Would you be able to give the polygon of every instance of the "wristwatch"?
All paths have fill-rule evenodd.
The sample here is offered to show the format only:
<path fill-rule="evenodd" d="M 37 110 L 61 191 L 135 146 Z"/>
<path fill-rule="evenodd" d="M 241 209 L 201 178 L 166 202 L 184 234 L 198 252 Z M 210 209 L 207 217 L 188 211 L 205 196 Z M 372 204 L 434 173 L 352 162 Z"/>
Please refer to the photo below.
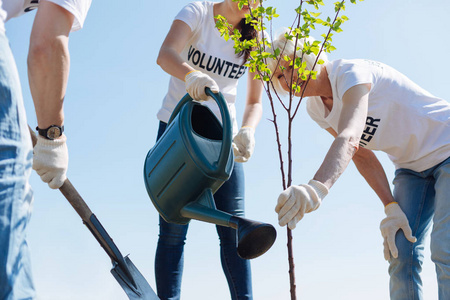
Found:
<path fill-rule="evenodd" d="M 54 125 L 52 125 L 45 129 L 41 129 L 38 127 L 36 127 L 37 132 L 38 130 L 39 135 L 47 139 L 52 140 L 61 137 L 64 131 L 64 125 L 60 126 Z"/>

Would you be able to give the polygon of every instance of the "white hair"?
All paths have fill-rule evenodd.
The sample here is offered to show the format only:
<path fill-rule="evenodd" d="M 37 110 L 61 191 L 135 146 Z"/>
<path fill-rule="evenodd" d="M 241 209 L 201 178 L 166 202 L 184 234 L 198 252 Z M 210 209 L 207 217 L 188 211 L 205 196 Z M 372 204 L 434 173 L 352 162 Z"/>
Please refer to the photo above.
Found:
<path fill-rule="evenodd" d="M 328 61 L 326 53 L 322 50 L 319 54 L 319 58 L 313 53 L 307 54 L 302 52 L 305 42 L 309 43 L 310 45 L 316 40 L 312 37 L 302 38 L 297 40 L 297 49 L 295 49 L 295 38 L 291 40 L 286 38 L 285 34 L 291 31 L 287 28 L 283 28 L 282 30 L 274 40 L 272 43 L 272 48 L 267 50 L 274 54 L 275 49 L 279 49 L 280 53 L 279 58 L 283 59 L 284 55 L 293 58 L 295 52 L 297 58 L 298 57 L 302 58 L 302 62 L 306 62 L 306 70 L 312 71 L 317 71 L 318 76 L 322 67 L 318 63 L 314 66 L 315 61 L 323 60 L 325 65 Z M 273 84 L 276 91 L 281 94 L 287 94 L 287 92 L 283 89 L 279 80 L 277 77 L 272 77 Z M 272 72 L 274 74 L 279 66 L 278 60 L 274 59 L 268 59 L 267 63 L 269 68 Z"/>

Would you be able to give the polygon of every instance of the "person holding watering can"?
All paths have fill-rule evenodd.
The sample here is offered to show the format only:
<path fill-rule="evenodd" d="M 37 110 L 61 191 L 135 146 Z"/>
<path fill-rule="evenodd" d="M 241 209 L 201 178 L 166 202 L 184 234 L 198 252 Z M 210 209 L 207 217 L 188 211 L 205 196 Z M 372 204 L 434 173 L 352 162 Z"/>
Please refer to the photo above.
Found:
<path fill-rule="evenodd" d="M 249 24 L 245 24 L 245 14 L 250 13 L 250 9 L 257 6 L 256 2 L 250 2 L 251 7 L 238 8 L 238 3 L 231 0 L 219 2 L 194 2 L 187 5 L 178 13 L 161 47 L 157 60 L 158 65 L 170 75 L 169 89 L 157 114 L 160 124 L 158 134 L 158 140 L 164 132 L 171 114 L 179 100 L 188 92 L 191 97 L 211 109 L 216 116 L 221 119 L 220 111 L 214 101 L 209 101 L 204 89 L 208 87 L 214 92 L 221 92 L 227 103 L 233 126 L 233 149 L 235 156 L 234 168 L 230 178 L 214 195 L 215 202 L 217 209 L 236 215 L 244 216 L 244 171 L 241 163 L 246 162 L 252 155 L 255 145 L 254 131 L 262 116 L 262 84 L 257 80 L 253 80 L 254 74 L 248 73 L 247 98 L 241 127 L 238 131 L 235 105 L 238 81 L 247 71 L 243 65 L 248 57 L 249 51 L 236 54 L 233 41 L 224 41 L 215 25 L 217 15 L 223 15 L 233 27 L 240 30 L 243 39 L 252 39 L 258 34 Z M 155 274 L 158 296 L 162 299 L 179 299 L 183 267 L 183 252 L 188 226 L 168 223 L 160 217 L 160 231 L 155 260 Z M 252 299 L 252 292 L 250 262 L 239 257 L 236 248 L 236 229 L 217 226 L 220 243 L 220 254 L 223 269 L 228 282 L 232 299 Z"/>
<path fill-rule="evenodd" d="M 380 198 L 385 207 L 386 218 L 381 221 L 380 227 L 384 242 L 384 257 L 389 261 L 390 287 L 390 298 L 397 300 L 423 299 L 420 274 L 423 257 L 425 238 L 433 222 L 431 233 L 431 259 L 435 263 L 439 288 L 439 300 L 450 299 L 450 103 L 430 94 L 399 72 L 383 63 L 361 59 L 327 61 L 325 54 L 321 53 L 319 58 L 325 63 L 316 65 L 317 79 L 311 81 L 304 87 L 305 82 L 289 64 L 284 61 L 280 63 L 284 70 L 277 67 L 277 62 L 273 60 L 269 69 L 273 70 L 277 91 L 289 91 L 293 82 L 302 89 L 294 95 L 308 97 L 307 110 L 312 119 L 335 138 L 321 166 L 308 184 L 293 185 L 280 194 L 276 208 L 280 225 L 294 229 L 304 215 L 318 209 L 330 189 L 352 160 L 361 174 Z M 305 39 L 298 40 L 299 50 L 294 49 L 295 39 L 289 42 L 282 33 L 273 43 L 273 48 L 285 49 L 283 55 L 302 57 L 311 71 L 317 58 L 314 54 L 301 54 Z M 387 153 L 396 168 L 393 194 L 390 189 L 384 170 L 372 150 L 380 150 Z"/>
<path fill-rule="evenodd" d="M 61 187 L 65 179 L 68 165 L 68 152 L 63 127 L 64 119 L 63 104 L 69 73 L 70 58 L 68 44 L 70 31 L 81 30 L 92 0 L 42 0 L 38 1 L 0 0 L 0 211 L 0 299 L 35 299 L 36 295 L 33 283 L 28 246 L 26 240 L 26 230 L 31 213 L 32 193 L 29 183 L 31 168 L 35 169 L 43 181 L 55 190 Z M 4 23 L 10 19 L 37 8 L 32 29 L 28 57 L 28 77 L 37 117 L 39 137 L 33 153 L 31 139 L 27 123 L 18 73 L 5 31 Z"/>

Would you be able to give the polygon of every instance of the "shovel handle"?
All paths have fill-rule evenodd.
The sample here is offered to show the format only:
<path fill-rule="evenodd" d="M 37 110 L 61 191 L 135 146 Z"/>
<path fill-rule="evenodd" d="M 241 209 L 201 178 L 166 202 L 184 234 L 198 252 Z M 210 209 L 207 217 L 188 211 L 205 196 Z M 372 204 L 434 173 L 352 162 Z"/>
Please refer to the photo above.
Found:
<path fill-rule="evenodd" d="M 92 214 L 92 212 L 81 196 L 69 180 L 70 179 L 66 179 L 63 184 L 59 189 L 61 192 L 73 207 L 85 223 L 90 223 L 90 217 Z M 37 142 L 37 137 L 34 131 L 28 125 L 33 145 L 34 148 Z"/>
<path fill-rule="evenodd" d="M 81 196 L 69 180 L 70 179 L 66 179 L 63 184 L 59 189 L 64 196 L 72 206 L 81 218 L 83 222 L 88 228 L 112 260 L 118 262 L 122 262 L 123 258 L 115 245 L 112 240 L 107 234 L 105 230 L 100 226 L 98 220 L 94 223 L 90 220 L 95 220 L 97 219 Z M 35 132 L 28 125 L 33 145 L 33 148 L 37 142 L 37 138 Z"/>

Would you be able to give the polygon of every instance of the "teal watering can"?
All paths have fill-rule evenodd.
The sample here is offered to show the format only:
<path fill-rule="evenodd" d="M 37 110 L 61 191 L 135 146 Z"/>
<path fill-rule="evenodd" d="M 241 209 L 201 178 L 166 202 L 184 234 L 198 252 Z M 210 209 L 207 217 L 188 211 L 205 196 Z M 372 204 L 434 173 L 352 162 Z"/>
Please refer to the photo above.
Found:
<path fill-rule="evenodd" d="M 276 238 L 276 230 L 272 225 L 246 219 L 217 210 L 215 206 L 213 195 L 230 176 L 233 168 L 233 153 L 231 149 L 232 137 L 232 127 L 227 105 L 221 93 L 215 94 L 208 87 L 205 92 L 216 101 L 220 109 L 223 126 L 209 108 L 196 102 L 187 93 L 180 101 L 174 110 L 164 133 L 147 155 L 144 166 L 144 178 L 147 191 L 154 205 L 164 220 L 171 223 L 186 224 L 193 219 L 233 228 L 238 230 L 238 253 L 241 258 L 248 259 L 258 257 L 270 249 Z"/>

